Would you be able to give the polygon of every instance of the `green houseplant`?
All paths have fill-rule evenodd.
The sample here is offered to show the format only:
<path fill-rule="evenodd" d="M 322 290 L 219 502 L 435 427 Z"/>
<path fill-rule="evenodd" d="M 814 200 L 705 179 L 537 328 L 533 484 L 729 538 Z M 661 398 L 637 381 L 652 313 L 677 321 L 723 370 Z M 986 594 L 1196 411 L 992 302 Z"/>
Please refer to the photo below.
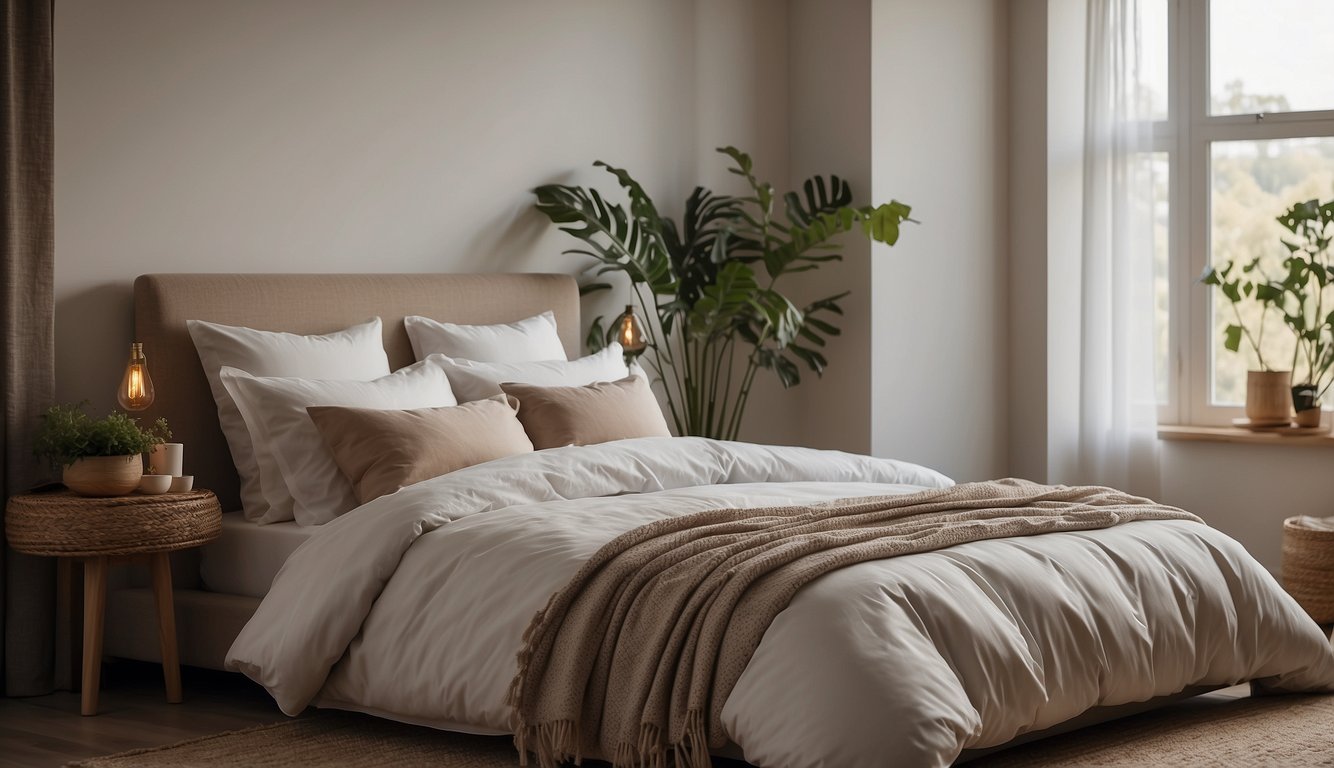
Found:
<path fill-rule="evenodd" d="M 1231 305 L 1235 322 L 1225 327 L 1225 348 L 1238 353 L 1243 341 L 1253 350 L 1262 370 L 1247 373 L 1247 416 L 1254 424 L 1287 423 L 1291 407 L 1296 413 L 1299 426 L 1320 426 L 1321 400 L 1334 382 L 1334 256 L 1330 249 L 1334 238 L 1334 201 L 1323 202 L 1315 199 L 1295 203 L 1276 219 L 1288 234 L 1279 239 L 1286 252 L 1280 279 L 1265 274 L 1260 257 L 1240 266 L 1230 262 L 1218 268 L 1207 268 L 1200 281 L 1218 288 Z M 1265 359 L 1264 332 L 1271 311 L 1276 312 L 1295 341 L 1290 369 L 1275 372 Z M 1244 320 L 1241 308 L 1252 301 L 1261 307 L 1259 315 L 1252 315 L 1252 326 Z"/>
<path fill-rule="evenodd" d="M 1295 204 L 1276 219 L 1290 235 L 1281 240 L 1289 254 L 1283 263 L 1285 274 L 1282 280 L 1271 284 L 1270 289 L 1280 293 L 1276 301 L 1285 324 L 1292 332 L 1296 342 L 1293 358 L 1293 370 L 1297 371 L 1300 363 L 1302 374 L 1292 388 L 1293 403 L 1300 426 L 1319 426 L 1321 417 L 1321 401 L 1334 379 L 1334 297 L 1329 290 L 1334 279 L 1330 245 L 1334 238 L 1334 200 L 1324 202 L 1313 199 Z"/>
<path fill-rule="evenodd" d="M 141 454 L 170 438 L 171 434 L 165 419 L 159 419 L 147 429 L 140 428 L 136 419 L 116 411 L 101 419 L 93 419 L 85 412 L 85 403 L 75 405 L 54 405 L 43 414 L 34 441 L 35 454 L 63 467 L 62 480 L 75 494 L 90 496 L 115 496 L 131 492 L 136 488 L 142 475 Z"/>
<path fill-rule="evenodd" d="M 1259 368 L 1247 372 L 1245 414 L 1250 423 L 1257 426 L 1282 425 L 1290 422 L 1291 370 L 1274 370 L 1264 355 L 1264 339 L 1269 317 L 1278 305 L 1282 292 L 1268 280 L 1261 265 L 1261 257 L 1256 258 L 1244 264 L 1229 261 L 1217 267 L 1208 266 L 1199 280 L 1204 284 L 1217 287 L 1230 304 L 1234 321 L 1224 329 L 1224 347 L 1230 351 L 1240 353 L 1243 342 L 1253 351 Z M 1259 305 L 1259 313 L 1248 320 L 1242 311 L 1243 306 L 1251 303 Z"/>
<path fill-rule="evenodd" d="M 629 199 L 629 208 L 608 201 L 597 189 L 553 184 L 535 188 L 538 210 L 584 245 L 566 252 L 591 256 L 596 275 L 618 272 L 626 275 L 648 322 L 649 349 L 643 360 L 662 389 L 677 433 L 727 439 L 737 438 L 754 380 L 761 370 L 772 372 L 785 388 L 799 384 L 803 367 L 820 375 L 829 363 L 822 352 L 828 337 L 841 333 L 836 323 L 846 291 L 799 306 L 777 285 L 786 276 L 814 270 L 843 256 L 833 238 L 856 229 L 874 240 L 894 245 L 911 208 L 896 201 L 877 206 L 856 206 L 848 183 L 836 176 L 809 178 L 798 191 L 779 195 L 774 186 L 755 177 L 751 156 L 731 146 L 717 150 L 732 160 L 730 172 L 743 178 L 750 193 L 734 198 L 697 186 L 686 200 L 680 222 L 662 214 L 639 183 L 628 172 L 599 161 L 594 164 L 613 175 Z M 599 347 L 603 338 L 600 317 L 590 331 L 589 346 Z M 610 288 L 610 283 L 596 282 L 583 287 L 586 292 Z"/>

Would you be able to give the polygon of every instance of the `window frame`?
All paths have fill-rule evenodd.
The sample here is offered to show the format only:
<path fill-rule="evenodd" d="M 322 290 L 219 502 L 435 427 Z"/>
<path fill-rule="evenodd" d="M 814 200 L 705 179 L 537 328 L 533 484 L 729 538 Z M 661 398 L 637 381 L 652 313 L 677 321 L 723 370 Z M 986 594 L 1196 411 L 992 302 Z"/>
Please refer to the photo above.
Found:
<path fill-rule="evenodd" d="M 1334 137 L 1334 110 L 1210 116 L 1209 47 L 1209 0 L 1164 0 L 1168 5 L 1168 119 L 1154 123 L 1154 152 L 1167 152 L 1169 172 L 1168 262 L 1169 266 L 1168 356 L 1168 400 L 1159 406 L 1159 423 L 1222 427 L 1245 415 L 1243 406 L 1215 405 L 1212 401 L 1213 355 L 1214 345 L 1212 316 L 1215 293 L 1196 281 L 1211 260 L 1212 146 L 1215 142 Z"/>

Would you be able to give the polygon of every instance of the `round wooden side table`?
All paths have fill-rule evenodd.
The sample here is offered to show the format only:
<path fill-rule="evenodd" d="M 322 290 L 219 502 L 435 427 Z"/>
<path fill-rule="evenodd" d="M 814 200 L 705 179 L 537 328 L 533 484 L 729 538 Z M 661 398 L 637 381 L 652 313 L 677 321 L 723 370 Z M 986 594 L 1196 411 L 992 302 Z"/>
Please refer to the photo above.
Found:
<path fill-rule="evenodd" d="M 158 619 L 167 701 L 178 704 L 182 699 L 169 552 L 197 546 L 216 538 L 221 533 L 221 508 L 214 494 L 205 490 L 156 495 L 135 494 L 106 498 L 82 497 L 63 491 L 18 495 L 9 499 L 5 513 L 6 533 L 10 546 L 21 553 L 65 558 L 62 564 L 78 560 L 84 562 L 84 610 L 81 714 L 96 715 L 99 691 L 108 566 L 113 562 L 147 559 L 151 572 Z"/>

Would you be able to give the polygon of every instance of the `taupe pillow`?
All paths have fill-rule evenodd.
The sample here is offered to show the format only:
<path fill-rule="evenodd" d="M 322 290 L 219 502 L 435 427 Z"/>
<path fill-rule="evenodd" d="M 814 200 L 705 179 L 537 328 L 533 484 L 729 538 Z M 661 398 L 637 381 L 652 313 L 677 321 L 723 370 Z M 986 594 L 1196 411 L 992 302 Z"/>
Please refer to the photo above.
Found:
<path fill-rule="evenodd" d="M 517 398 L 520 404 L 518 418 L 536 449 L 541 449 L 571 445 L 588 445 L 622 439 L 638 437 L 671 436 L 657 401 L 643 377 L 632 375 L 616 381 L 601 382 L 575 387 L 546 387 L 515 383 L 504 383 L 500 385 L 504 392 Z"/>
<path fill-rule="evenodd" d="M 384 410 L 331 406 L 312 406 L 306 410 L 330 450 L 341 472 L 349 479 L 361 504 L 412 484 L 473 465 L 534 450 L 515 414 L 519 402 L 502 395 L 457 406 L 403 410 Z"/>

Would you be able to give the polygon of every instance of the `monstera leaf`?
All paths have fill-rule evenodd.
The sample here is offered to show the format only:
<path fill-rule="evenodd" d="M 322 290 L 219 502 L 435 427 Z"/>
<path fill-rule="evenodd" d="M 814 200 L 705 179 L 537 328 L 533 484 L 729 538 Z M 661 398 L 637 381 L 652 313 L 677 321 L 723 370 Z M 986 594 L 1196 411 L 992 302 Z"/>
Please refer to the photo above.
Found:
<path fill-rule="evenodd" d="M 603 264 L 598 274 L 622 270 L 633 282 L 646 284 L 656 293 L 672 293 L 675 289 L 675 280 L 660 232 L 653 230 L 639 217 L 629 215 L 621 205 L 609 203 L 595 190 L 559 185 L 545 185 L 533 190 L 538 199 L 537 208 L 563 231 L 583 241 L 588 249 L 571 249 L 565 252 L 590 256 Z"/>

